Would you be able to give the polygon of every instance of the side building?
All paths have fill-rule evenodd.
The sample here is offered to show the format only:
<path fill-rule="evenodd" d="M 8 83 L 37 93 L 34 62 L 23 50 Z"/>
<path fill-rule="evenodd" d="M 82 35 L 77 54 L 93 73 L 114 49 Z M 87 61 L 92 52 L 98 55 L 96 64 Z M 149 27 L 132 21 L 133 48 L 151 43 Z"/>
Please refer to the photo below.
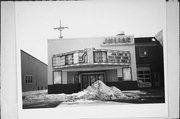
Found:
<path fill-rule="evenodd" d="M 47 64 L 46 64 L 29 54 L 22 50 L 21 51 L 21 62 L 22 78 L 22 89 L 23 93 L 25 91 L 29 91 L 40 90 L 47 89 Z"/>
<path fill-rule="evenodd" d="M 135 44 L 136 56 L 137 74 L 138 87 L 145 88 L 149 87 L 151 88 L 155 88 L 164 87 L 164 70 L 163 53 L 163 48 L 162 43 L 158 41 L 155 37 L 138 37 L 140 38 L 135 38 Z"/>
<path fill-rule="evenodd" d="M 48 93 L 72 93 L 77 92 L 84 89 L 95 81 L 97 80 L 101 80 L 105 83 L 110 86 L 115 86 L 121 89 L 137 89 L 137 82 L 136 59 L 134 37 L 133 35 L 120 35 L 116 36 L 107 37 L 85 38 L 63 39 L 49 39 L 48 42 Z"/>

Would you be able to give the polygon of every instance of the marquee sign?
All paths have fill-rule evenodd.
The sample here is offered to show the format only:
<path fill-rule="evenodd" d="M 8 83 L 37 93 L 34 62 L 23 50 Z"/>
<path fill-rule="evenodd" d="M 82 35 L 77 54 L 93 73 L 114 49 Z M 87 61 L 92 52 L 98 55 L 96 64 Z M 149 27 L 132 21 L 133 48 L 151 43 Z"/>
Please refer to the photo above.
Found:
<path fill-rule="evenodd" d="M 57 55 L 54 55 L 52 59 L 52 63 L 53 67 L 56 67 L 68 65 L 78 64 L 87 63 L 88 59 L 87 61 L 87 51 L 85 50 L 80 50 L 78 51 L 71 52 L 69 53 L 65 53 Z"/>
<path fill-rule="evenodd" d="M 102 44 L 100 45 L 103 46 L 107 46 L 118 45 L 122 45 L 133 44 L 134 42 L 134 36 L 130 35 L 120 35 L 122 36 L 109 37 L 105 38 Z"/>
<path fill-rule="evenodd" d="M 125 63 L 123 64 L 129 64 L 130 62 L 130 52 L 122 51 L 108 51 L 107 54 L 107 58 L 109 63 L 123 63 L 121 64 Z"/>
<path fill-rule="evenodd" d="M 109 63 L 113 64 L 114 63 L 124 65 L 130 65 L 130 52 L 126 51 L 110 50 L 105 50 L 107 51 L 103 50 L 102 51 L 100 50 L 96 51 L 95 49 L 94 54 L 94 63 Z"/>
<path fill-rule="evenodd" d="M 89 52 L 93 52 L 93 60 L 91 63 L 88 59 L 88 51 L 86 50 L 80 50 L 67 53 L 60 54 L 58 55 L 54 55 L 52 58 L 52 66 L 55 68 L 59 68 L 83 65 L 95 65 L 99 64 L 108 65 L 130 65 L 130 52 L 128 51 L 111 50 L 97 49 L 93 49 Z"/>

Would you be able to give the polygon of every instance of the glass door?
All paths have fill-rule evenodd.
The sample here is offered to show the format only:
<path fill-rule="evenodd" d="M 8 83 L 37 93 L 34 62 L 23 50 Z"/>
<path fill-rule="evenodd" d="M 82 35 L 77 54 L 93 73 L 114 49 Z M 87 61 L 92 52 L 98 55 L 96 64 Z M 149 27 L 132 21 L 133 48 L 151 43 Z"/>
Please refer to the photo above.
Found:
<path fill-rule="evenodd" d="M 81 83 L 82 85 L 81 84 L 82 89 L 83 89 L 87 88 L 90 84 L 89 76 L 87 75 L 82 75 Z"/>
<path fill-rule="evenodd" d="M 84 89 L 93 84 L 95 81 L 100 80 L 103 82 L 104 82 L 104 73 L 99 73 L 95 72 L 97 73 L 85 73 L 81 74 L 81 89 Z"/>

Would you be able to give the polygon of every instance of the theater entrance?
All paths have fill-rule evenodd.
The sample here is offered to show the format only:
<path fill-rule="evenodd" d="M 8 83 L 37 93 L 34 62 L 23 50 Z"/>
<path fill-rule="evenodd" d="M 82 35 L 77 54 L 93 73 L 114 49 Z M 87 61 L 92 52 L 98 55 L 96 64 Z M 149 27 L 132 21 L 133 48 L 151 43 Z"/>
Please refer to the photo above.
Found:
<path fill-rule="evenodd" d="M 103 72 L 96 72 L 92 73 L 82 73 L 80 74 L 81 78 L 81 88 L 82 90 L 86 88 L 95 82 L 95 81 L 100 80 L 104 82 L 105 80 L 105 73 Z"/>

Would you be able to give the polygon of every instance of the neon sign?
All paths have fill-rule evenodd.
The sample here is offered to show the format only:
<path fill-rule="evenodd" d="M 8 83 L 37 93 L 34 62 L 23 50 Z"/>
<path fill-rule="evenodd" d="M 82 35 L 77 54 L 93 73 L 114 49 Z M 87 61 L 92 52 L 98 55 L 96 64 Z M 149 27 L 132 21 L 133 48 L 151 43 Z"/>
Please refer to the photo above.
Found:
<path fill-rule="evenodd" d="M 114 45 L 120 45 L 133 44 L 134 42 L 134 37 L 132 36 L 123 35 L 121 36 L 109 37 L 105 38 L 105 39 L 101 45 L 101 46 Z"/>

